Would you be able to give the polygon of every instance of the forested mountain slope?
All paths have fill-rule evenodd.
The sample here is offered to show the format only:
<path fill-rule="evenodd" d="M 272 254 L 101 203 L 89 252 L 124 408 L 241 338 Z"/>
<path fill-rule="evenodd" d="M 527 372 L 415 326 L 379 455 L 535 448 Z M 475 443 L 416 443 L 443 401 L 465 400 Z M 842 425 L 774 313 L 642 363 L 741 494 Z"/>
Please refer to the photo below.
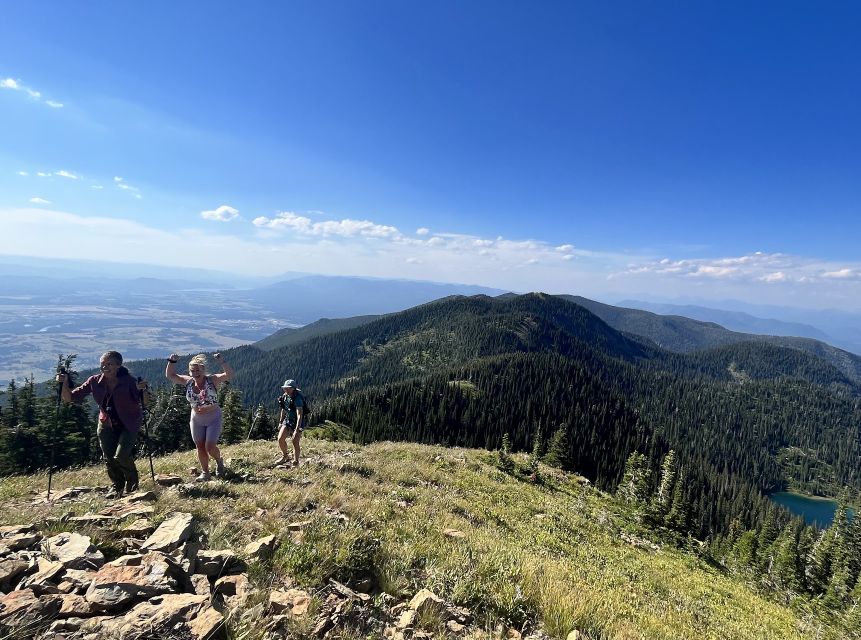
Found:
<path fill-rule="evenodd" d="M 858 488 L 860 410 L 857 386 L 833 365 L 809 353 L 786 347 L 746 342 L 688 354 L 670 352 L 618 332 L 579 304 L 552 295 L 452 297 L 374 319 L 341 331 L 308 334 L 307 339 L 264 351 L 252 345 L 233 349 L 225 354 L 237 373 L 233 382 L 247 408 L 263 404 L 273 412 L 282 379 L 294 377 L 313 401 L 316 420 L 327 418 L 354 428 L 358 440 L 397 439 L 497 448 L 507 433 L 515 449 L 543 447 L 556 435 L 563 440 L 567 464 L 608 489 L 618 482 L 630 453 L 643 452 L 655 470 L 668 449 L 674 448 L 691 481 L 687 489 L 692 529 L 699 535 L 726 528 L 736 518 L 748 525 L 758 520 L 764 507 L 761 494 L 791 485 L 832 494 L 843 484 Z M 163 379 L 163 360 L 131 364 L 134 372 L 155 381 Z M 786 466 L 786 450 L 804 451 L 804 460 Z M 828 468 L 829 482 L 819 482 L 815 474 Z"/>
<path fill-rule="evenodd" d="M 604 304 L 578 296 L 563 295 L 559 297 L 569 300 L 586 308 L 617 330 L 641 336 L 668 350 L 685 353 L 743 342 L 758 342 L 780 347 L 789 347 L 806 352 L 823 359 L 838 369 L 855 384 L 861 384 L 861 357 L 818 340 L 810 338 L 763 335 L 731 331 L 716 323 L 700 321 L 677 315 L 661 315 L 647 311 Z"/>

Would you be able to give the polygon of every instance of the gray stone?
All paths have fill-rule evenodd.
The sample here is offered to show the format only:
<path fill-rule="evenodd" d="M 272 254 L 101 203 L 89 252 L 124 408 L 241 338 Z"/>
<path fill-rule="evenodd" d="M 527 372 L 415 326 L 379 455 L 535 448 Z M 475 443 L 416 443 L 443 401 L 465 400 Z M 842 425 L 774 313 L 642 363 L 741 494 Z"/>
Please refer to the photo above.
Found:
<path fill-rule="evenodd" d="M 36 572 L 20 581 L 16 589 L 21 590 L 27 588 L 37 593 L 45 594 L 50 593 L 58 593 L 60 589 L 56 588 L 60 581 L 60 576 L 64 571 L 64 567 L 61 562 L 53 561 L 43 558 L 39 558 L 36 567 Z"/>
<path fill-rule="evenodd" d="M 42 539 L 42 535 L 37 532 L 19 532 L 3 537 L 0 543 L 11 551 L 18 551 L 26 549 L 34 549 Z"/>
<path fill-rule="evenodd" d="M 44 541 L 43 546 L 45 554 L 51 559 L 59 561 L 65 568 L 80 569 L 88 569 L 97 568 L 103 565 L 105 560 L 103 555 L 91 542 L 90 538 L 76 533 L 63 532 Z"/>
<path fill-rule="evenodd" d="M 140 598 L 175 592 L 179 590 L 179 585 L 185 578 L 180 568 L 173 559 L 163 553 L 153 552 L 143 557 L 140 564 L 136 566 L 120 566 L 109 564 L 102 567 L 96 574 L 85 595 L 86 600 L 98 611 L 108 611 L 118 609 Z"/>
<path fill-rule="evenodd" d="M 0 561 L 0 591 L 7 592 L 11 589 L 16 580 L 26 572 L 30 566 L 28 562 L 14 558 L 5 558 Z"/>
<path fill-rule="evenodd" d="M 201 595 L 209 597 L 211 594 L 211 588 L 209 580 L 205 575 L 199 574 L 193 574 L 190 579 L 194 591 L 197 595 Z"/>
<path fill-rule="evenodd" d="M 144 551 L 171 551 L 177 548 L 190 537 L 193 523 L 193 517 L 191 513 L 172 513 L 168 517 L 144 543 L 141 548 Z"/>
<path fill-rule="evenodd" d="M 256 560 L 264 560 L 272 555 L 276 547 L 276 535 L 269 535 L 254 541 L 245 546 L 244 550 L 244 554 L 250 558 Z"/>
<path fill-rule="evenodd" d="M 157 474 L 155 477 L 155 482 L 161 486 L 171 486 L 175 485 L 182 484 L 183 480 L 180 476 L 173 474 Z"/>
<path fill-rule="evenodd" d="M 50 595 L 37 596 L 31 589 L 16 590 L 0 597 L 0 626 L 13 631 L 8 637 L 16 637 L 14 630 L 25 625 L 32 627 L 55 618 L 62 604 L 60 596 Z"/>
<path fill-rule="evenodd" d="M 104 621 L 102 625 L 103 632 L 116 635 L 126 640 L 145 640 L 173 635 L 192 638 L 196 640 L 213 640 L 224 637 L 226 632 L 223 616 L 214 609 L 206 596 L 187 594 L 170 594 L 151 598 L 148 602 L 138 604 L 124 616 Z"/>
<path fill-rule="evenodd" d="M 244 565 L 231 550 L 202 550 L 197 553 L 194 573 L 200 573 L 212 577 L 216 577 L 228 574 L 241 572 L 245 569 Z"/>

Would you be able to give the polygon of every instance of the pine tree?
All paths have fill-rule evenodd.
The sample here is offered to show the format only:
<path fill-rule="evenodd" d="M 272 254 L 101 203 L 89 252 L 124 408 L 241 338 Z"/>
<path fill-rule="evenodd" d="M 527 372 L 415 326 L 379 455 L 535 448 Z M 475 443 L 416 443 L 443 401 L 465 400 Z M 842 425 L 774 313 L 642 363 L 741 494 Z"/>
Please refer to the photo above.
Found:
<path fill-rule="evenodd" d="M 644 454 L 637 452 L 632 452 L 626 462 L 623 477 L 617 489 L 617 496 L 629 503 L 637 505 L 645 503 L 648 496 L 651 473 L 647 460 Z"/>
<path fill-rule="evenodd" d="M 565 469 L 569 468 L 568 457 L 568 451 L 567 430 L 565 425 L 560 425 L 553 434 L 549 442 L 547 452 L 544 459 L 545 463 L 551 466 L 558 468 Z"/>
<path fill-rule="evenodd" d="M 511 473 L 514 469 L 514 465 L 510 455 L 511 454 L 510 439 L 507 432 L 503 434 L 501 446 L 497 453 L 498 464 L 499 468 L 507 473 Z"/>
<path fill-rule="evenodd" d="M 222 440 L 225 444 L 230 444 L 240 442 L 246 437 L 248 425 L 244 409 L 241 403 L 241 393 L 231 388 L 224 394 L 224 398 L 222 406 L 222 419 L 223 423 Z"/>

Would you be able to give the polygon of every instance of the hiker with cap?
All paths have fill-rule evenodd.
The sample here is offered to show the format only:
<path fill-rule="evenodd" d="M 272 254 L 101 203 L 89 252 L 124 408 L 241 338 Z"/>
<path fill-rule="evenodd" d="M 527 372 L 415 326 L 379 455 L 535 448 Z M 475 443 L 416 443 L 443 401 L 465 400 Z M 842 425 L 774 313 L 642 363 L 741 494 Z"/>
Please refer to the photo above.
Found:
<path fill-rule="evenodd" d="M 198 354 L 191 359 L 188 366 L 189 376 L 176 373 L 178 354 L 171 354 L 167 361 L 165 372 L 166 377 L 175 384 L 185 386 L 187 399 L 191 407 L 190 422 L 191 437 L 196 447 L 202 471 L 194 480 L 200 482 L 210 481 L 209 460 L 211 456 L 216 462 L 216 477 L 223 477 L 225 473 L 223 458 L 217 444 L 222 431 L 222 411 L 218 402 L 217 391 L 222 383 L 230 381 L 233 376 L 233 370 L 220 353 L 215 353 L 214 358 L 221 365 L 223 373 L 207 375 L 207 358 L 205 354 Z"/>
<path fill-rule="evenodd" d="M 146 381 L 136 380 L 123 365 L 122 355 L 116 351 L 107 351 L 101 356 L 99 366 L 100 373 L 89 377 L 84 383 L 74 389 L 69 388 L 68 376 L 61 372 L 55 378 L 61 385 L 60 396 L 65 403 L 82 403 L 88 395 L 92 395 L 99 408 L 97 431 L 97 437 L 104 456 L 108 475 L 113 487 L 105 497 L 115 498 L 138 490 L 139 478 L 134 459 L 134 453 L 138 432 L 143 421 L 142 396 L 146 399 Z"/>
<path fill-rule="evenodd" d="M 280 406 L 278 444 L 282 454 L 281 458 L 274 464 L 280 465 L 289 463 L 290 455 L 286 440 L 288 431 L 292 431 L 293 456 L 293 466 L 298 466 L 300 458 L 300 440 L 307 416 L 306 403 L 304 396 L 293 379 L 286 379 L 282 386 L 282 393 L 278 401 Z"/>

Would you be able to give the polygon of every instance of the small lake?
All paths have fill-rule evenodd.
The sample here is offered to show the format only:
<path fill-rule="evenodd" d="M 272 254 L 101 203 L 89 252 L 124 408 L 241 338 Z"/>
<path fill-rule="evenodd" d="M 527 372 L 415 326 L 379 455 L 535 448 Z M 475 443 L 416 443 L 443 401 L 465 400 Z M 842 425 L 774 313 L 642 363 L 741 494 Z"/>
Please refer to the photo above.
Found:
<path fill-rule="evenodd" d="M 833 519 L 837 504 L 835 500 L 823 498 L 814 498 L 791 492 L 779 492 L 767 496 L 773 501 L 786 508 L 795 515 L 803 516 L 808 525 L 814 524 L 823 528 L 829 527 Z M 854 513 L 850 509 L 850 519 Z"/>

